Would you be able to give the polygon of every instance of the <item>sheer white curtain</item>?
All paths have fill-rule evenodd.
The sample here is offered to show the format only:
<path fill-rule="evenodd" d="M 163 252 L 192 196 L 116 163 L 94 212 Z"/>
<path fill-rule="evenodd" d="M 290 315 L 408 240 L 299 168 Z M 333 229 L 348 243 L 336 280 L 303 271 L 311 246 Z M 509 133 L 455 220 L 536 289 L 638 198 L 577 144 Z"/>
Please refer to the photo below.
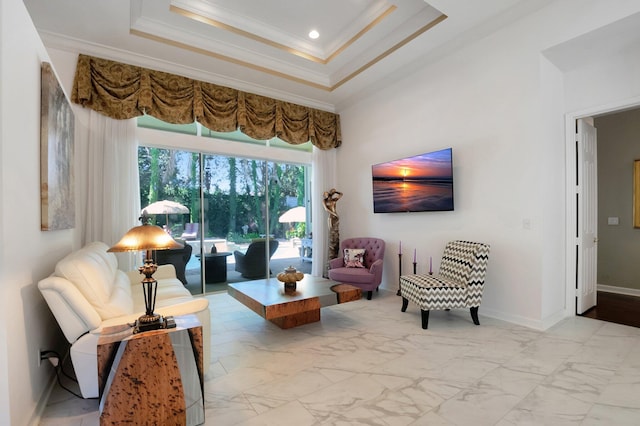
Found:
<path fill-rule="evenodd" d="M 87 139 L 85 144 L 78 144 L 82 172 L 86 179 L 80 182 L 79 192 L 81 203 L 81 245 L 94 241 L 102 241 L 109 245 L 115 244 L 132 227 L 141 224 L 138 220 L 140 209 L 138 162 L 136 131 L 136 119 L 118 120 L 109 118 L 91 110 L 89 114 Z M 135 266 L 135 254 L 118 253 L 119 269 L 130 270 Z"/>
<path fill-rule="evenodd" d="M 324 192 L 334 188 L 336 184 L 336 149 L 324 150 L 319 149 L 314 146 L 313 151 L 312 184 L 312 193 L 313 197 L 312 210 L 312 215 L 313 221 L 312 225 L 313 239 L 312 276 L 322 276 L 325 271 L 327 262 L 328 240 L 328 215 L 323 206 L 322 196 Z"/>

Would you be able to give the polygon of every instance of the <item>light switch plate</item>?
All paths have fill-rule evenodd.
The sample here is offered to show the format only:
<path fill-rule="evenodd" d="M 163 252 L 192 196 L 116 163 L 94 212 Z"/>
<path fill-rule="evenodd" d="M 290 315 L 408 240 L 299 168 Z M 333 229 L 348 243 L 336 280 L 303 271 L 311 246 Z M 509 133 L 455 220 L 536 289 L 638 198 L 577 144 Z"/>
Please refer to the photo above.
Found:
<path fill-rule="evenodd" d="M 617 217 L 608 217 L 608 225 L 619 225 L 619 218 Z"/>

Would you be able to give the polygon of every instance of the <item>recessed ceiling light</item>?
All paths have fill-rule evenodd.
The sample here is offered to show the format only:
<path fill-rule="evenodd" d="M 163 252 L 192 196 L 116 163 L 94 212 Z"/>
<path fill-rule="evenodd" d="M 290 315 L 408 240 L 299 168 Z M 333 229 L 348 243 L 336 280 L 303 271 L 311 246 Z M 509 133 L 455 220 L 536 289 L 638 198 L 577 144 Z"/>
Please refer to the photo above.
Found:
<path fill-rule="evenodd" d="M 318 31 L 314 30 L 313 30 L 309 32 L 308 36 L 312 39 L 316 39 L 320 36 L 319 35 Z"/>

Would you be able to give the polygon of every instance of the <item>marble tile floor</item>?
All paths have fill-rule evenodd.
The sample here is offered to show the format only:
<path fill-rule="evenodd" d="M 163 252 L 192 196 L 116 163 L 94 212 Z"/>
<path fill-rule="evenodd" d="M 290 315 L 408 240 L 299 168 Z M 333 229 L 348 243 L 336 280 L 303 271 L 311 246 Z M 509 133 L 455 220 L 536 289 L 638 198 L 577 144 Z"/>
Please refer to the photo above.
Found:
<path fill-rule="evenodd" d="M 212 314 L 212 364 L 205 383 L 206 425 L 377 425 L 384 426 L 422 425 L 640 425 L 640 329 L 582 317 L 572 317 L 543 332 L 484 317 L 480 308 L 480 326 L 474 326 L 467 310 L 431 312 L 428 331 L 420 329 L 420 309 L 410 304 L 406 313 L 400 312 L 401 300 L 394 292 L 380 291 L 370 302 L 365 299 L 322 309 L 322 321 L 285 331 L 266 321 L 224 293 L 210 295 Z M 41 425 L 98 425 L 98 401 L 78 399 L 56 387 L 43 414 Z"/>

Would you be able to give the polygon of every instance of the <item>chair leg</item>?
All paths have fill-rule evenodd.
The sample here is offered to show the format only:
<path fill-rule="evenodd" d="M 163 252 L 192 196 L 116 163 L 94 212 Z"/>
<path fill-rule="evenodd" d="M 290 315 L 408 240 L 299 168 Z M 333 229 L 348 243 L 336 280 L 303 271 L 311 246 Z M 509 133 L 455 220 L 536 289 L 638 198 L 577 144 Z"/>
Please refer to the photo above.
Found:
<path fill-rule="evenodd" d="M 367 296 L 367 300 L 371 300 L 372 298 L 373 291 L 368 291 Z"/>
<path fill-rule="evenodd" d="M 428 329 L 429 311 L 430 310 L 421 310 L 422 328 L 423 329 Z"/>
<path fill-rule="evenodd" d="M 480 325 L 480 323 L 478 317 L 478 307 L 471 307 L 470 310 L 471 316 L 473 321 L 475 325 Z"/>
<path fill-rule="evenodd" d="M 401 311 L 405 313 L 408 305 L 408 299 L 407 299 L 403 297 L 402 300 L 402 307 Z"/>

